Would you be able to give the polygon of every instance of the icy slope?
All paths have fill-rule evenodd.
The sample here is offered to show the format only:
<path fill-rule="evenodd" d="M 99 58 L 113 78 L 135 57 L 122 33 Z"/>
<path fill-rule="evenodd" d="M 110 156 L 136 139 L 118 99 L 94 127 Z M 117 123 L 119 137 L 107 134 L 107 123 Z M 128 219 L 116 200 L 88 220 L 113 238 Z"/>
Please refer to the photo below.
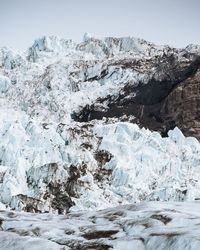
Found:
<path fill-rule="evenodd" d="M 7 249 L 12 250 L 30 249 L 31 250 L 41 249 L 45 250 L 66 249 L 80 249 L 85 250 L 92 249 L 103 250 L 101 249 L 125 250 L 123 249 L 132 250 L 155 250 L 153 249 L 163 250 L 167 249 L 174 250 L 181 250 L 186 249 L 195 250 L 199 249 L 200 241 L 199 233 L 200 215 L 200 202 L 170 203 L 153 202 L 143 203 L 132 205 L 121 206 L 96 212 L 68 213 L 70 214 L 57 216 L 50 214 L 35 214 L 16 212 L 0 211 L 0 218 L 1 225 L 0 230 L 0 249 L 3 250 Z"/>

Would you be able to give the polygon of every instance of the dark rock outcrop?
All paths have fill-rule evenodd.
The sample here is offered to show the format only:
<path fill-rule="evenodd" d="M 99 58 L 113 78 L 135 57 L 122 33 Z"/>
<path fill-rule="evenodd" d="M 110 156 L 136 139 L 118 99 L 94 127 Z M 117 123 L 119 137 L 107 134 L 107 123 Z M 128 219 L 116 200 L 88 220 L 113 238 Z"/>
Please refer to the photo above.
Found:
<path fill-rule="evenodd" d="M 103 99 L 99 99 L 98 102 L 90 106 L 88 105 L 76 116 L 76 120 L 81 121 L 87 121 L 95 119 L 101 119 L 104 117 L 116 117 L 124 120 L 124 116 L 128 120 L 130 116 L 135 116 L 132 121 L 151 130 L 159 131 L 164 137 L 169 130 L 177 126 L 181 129 L 186 136 L 194 136 L 200 140 L 200 95 L 200 57 L 196 55 L 186 55 L 189 59 L 181 63 L 176 56 L 172 54 L 169 56 L 166 55 L 161 58 L 157 58 L 153 61 L 149 62 L 147 61 L 142 63 L 148 68 L 148 64 L 155 68 L 154 74 L 150 76 L 147 83 L 140 82 L 140 83 L 136 85 L 130 82 L 123 87 L 117 97 L 109 96 Z M 124 62 L 123 67 L 132 68 L 136 67 L 133 63 Z M 107 103 L 107 108 L 98 108 L 105 103 Z"/>
<path fill-rule="evenodd" d="M 194 136 L 200 140 L 200 67 L 195 75 L 188 78 L 184 81 L 179 84 L 164 100 L 160 110 L 160 115 L 165 123 L 166 129 L 170 129 L 171 127 L 178 126 L 183 132 L 187 136 Z"/>

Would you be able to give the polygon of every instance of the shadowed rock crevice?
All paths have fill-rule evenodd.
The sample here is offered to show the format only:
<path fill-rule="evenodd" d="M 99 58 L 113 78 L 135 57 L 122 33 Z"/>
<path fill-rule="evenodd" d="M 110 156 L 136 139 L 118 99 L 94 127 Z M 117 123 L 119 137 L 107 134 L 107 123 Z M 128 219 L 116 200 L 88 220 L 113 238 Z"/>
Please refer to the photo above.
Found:
<path fill-rule="evenodd" d="M 168 130 L 172 129 L 177 126 L 181 129 L 186 136 L 194 136 L 200 139 L 200 118 L 199 114 L 200 108 L 200 100 L 199 96 L 200 92 L 200 57 L 194 57 L 186 63 L 181 64 L 175 56 L 172 55 L 161 60 L 157 65 L 155 72 L 147 83 L 140 82 L 137 86 L 133 83 L 129 82 L 121 89 L 120 94 L 116 97 L 110 96 L 100 99 L 94 104 L 85 106 L 79 114 L 75 118 L 76 121 L 84 122 L 96 119 L 109 118 L 113 117 L 122 118 L 132 116 L 136 117 L 131 121 L 138 124 L 142 127 L 144 127 L 161 132 L 163 136 L 167 135 Z M 131 68 L 131 64 L 125 64 L 125 66 Z M 105 106 L 105 102 L 107 107 L 105 108 L 98 108 Z"/>
<path fill-rule="evenodd" d="M 82 235 L 85 239 L 89 240 L 96 239 L 104 238 L 108 238 L 115 234 L 119 232 L 118 230 L 110 230 L 106 231 L 102 230 L 100 232 L 100 230 L 98 231 L 88 232 Z"/>

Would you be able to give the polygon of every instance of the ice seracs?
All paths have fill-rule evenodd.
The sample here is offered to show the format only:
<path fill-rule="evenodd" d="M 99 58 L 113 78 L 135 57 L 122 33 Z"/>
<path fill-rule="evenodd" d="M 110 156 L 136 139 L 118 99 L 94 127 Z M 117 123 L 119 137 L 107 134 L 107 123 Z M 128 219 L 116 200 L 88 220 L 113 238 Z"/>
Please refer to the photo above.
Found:
<path fill-rule="evenodd" d="M 0 146 L 1 168 L 0 201 L 8 207 L 19 210 L 64 213 L 71 211 L 90 209 L 96 210 L 121 204 L 146 200 L 174 201 L 193 200 L 200 198 L 199 186 L 200 144 L 193 138 L 185 138 L 178 128 L 169 132 L 169 137 L 163 139 L 159 133 L 140 128 L 135 124 L 120 122 L 107 124 L 103 122 L 94 121 L 89 123 L 74 123 L 70 124 L 44 123 L 30 119 L 24 112 L 8 110 L 9 116 L 5 113 L 5 110 L 1 110 L 1 124 L 0 129 L 1 141 Z"/>
<path fill-rule="evenodd" d="M 182 50 L 171 48 L 167 46 L 157 46 L 144 40 L 131 37 L 121 38 L 115 38 L 111 37 L 103 38 L 94 37 L 87 34 L 81 43 L 77 44 L 70 40 L 61 39 L 54 36 L 46 36 L 36 40 L 26 53 L 21 53 L 6 48 L 0 50 L 0 192 L 0 202 L 8 208 L 32 212 L 50 212 L 64 214 L 69 211 L 96 210 L 127 203 L 153 200 L 166 201 L 177 201 L 194 200 L 200 198 L 199 186 L 200 148 L 199 142 L 193 138 L 186 138 L 178 128 L 169 132 L 167 138 L 162 138 L 159 133 L 150 131 L 128 122 L 129 116 L 123 113 L 118 117 L 95 120 L 90 118 L 94 112 L 105 111 L 109 113 L 109 108 L 115 104 L 123 109 L 127 107 L 127 101 L 139 96 L 139 92 L 134 90 L 139 86 L 148 86 L 155 79 L 155 87 L 160 85 L 161 80 L 168 78 L 173 80 L 180 79 L 179 72 L 175 76 L 166 74 L 165 69 L 169 69 L 172 61 L 183 76 L 192 63 L 193 53 L 185 48 L 186 57 Z M 92 112 L 78 121 L 77 117 L 82 115 L 94 104 Z M 148 99 L 148 90 L 144 99 Z"/>
<path fill-rule="evenodd" d="M 160 79 L 160 74 L 155 66 L 154 57 L 161 57 L 165 54 L 169 55 L 174 54 L 180 62 L 189 60 L 183 56 L 182 51 L 166 46 L 157 46 L 141 39 L 131 37 L 121 38 L 117 38 L 109 37 L 101 39 L 86 35 L 84 42 L 77 44 L 70 40 L 61 39 L 54 36 L 45 36 L 36 40 L 26 53 L 19 53 L 9 49 L 1 49 L 0 64 L 0 74 L 10 79 L 12 84 L 11 87 L 4 97 L 10 103 L 15 107 L 22 109 L 30 116 L 40 118 L 45 122 L 50 121 L 70 122 L 70 116 L 80 111 L 87 105 L 91 105 L 96 102 L 99 98 L 105 98 L 109 96 L 116 99 L 122 92 L 124 87 L 129 83 L 135 86 L 139 84 L 147 84 L 153 77 Z"/>
<path fill-rule="evenodd" d="M 28 55 L 27 57 L 29 61 L 35 62 L 39 56 L 40 52 L 52 52 L 63 53 L 70 49 L 74 49 L 76 44 L 71 40 L 70 39 L 68 40 L 62 39 L 56 36 L 45 36 L 41 38 L 36 40 L 35 40 L 34 44 L 28 49 Z"/>

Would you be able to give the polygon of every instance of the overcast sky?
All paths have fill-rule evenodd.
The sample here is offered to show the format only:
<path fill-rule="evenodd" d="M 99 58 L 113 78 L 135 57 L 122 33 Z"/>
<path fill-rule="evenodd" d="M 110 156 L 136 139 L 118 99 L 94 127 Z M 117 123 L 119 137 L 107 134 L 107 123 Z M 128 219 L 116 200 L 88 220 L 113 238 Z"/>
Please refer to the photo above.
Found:
<path fill-rule="evenodd" d="M 86 32 L 102 36 L 133 36 L 145 39 L 158 44 L 167 44 L 179 47 L 183 47 L 190 43 L 195 43 L 200 44 L 200 0 L 106 0 L 0 0 L 0 46 L 10 46 L 14 48 L 23 50 L 29 47 L 35 39 L 45 35 L 56 35 L 63 38 L 70 38 L 78 42 L 82 41 L 83 34 Z"/>

